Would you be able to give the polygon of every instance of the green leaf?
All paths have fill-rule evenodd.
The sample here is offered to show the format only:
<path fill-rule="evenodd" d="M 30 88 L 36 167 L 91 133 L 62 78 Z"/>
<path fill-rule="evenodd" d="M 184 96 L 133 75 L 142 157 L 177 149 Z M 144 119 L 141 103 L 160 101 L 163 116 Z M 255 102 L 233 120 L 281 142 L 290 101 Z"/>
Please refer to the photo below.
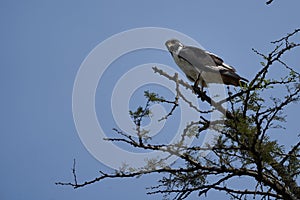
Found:
<path fill-rule="evenodd" d="M 267 65 L 263 62 L 260 62 L 261 65 L 265 67 Z"/>

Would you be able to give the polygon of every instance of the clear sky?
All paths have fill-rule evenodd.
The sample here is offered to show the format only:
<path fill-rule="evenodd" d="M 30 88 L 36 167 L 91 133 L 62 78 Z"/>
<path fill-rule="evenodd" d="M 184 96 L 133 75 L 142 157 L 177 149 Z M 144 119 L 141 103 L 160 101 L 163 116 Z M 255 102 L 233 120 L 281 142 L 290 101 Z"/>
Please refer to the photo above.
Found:
<path fill-rule="evenodd" d="M 80 140 L 75 125 L 72 112 L 72 94 L 75 78 L 81 64 L 89 53 L 100 43 L 113 35 L 133 28 L 152 27 L 170 28 L 185 34 L 197 41 L 206 49 L 222 57 L 228 63 L 236 67 L 240 75 L 251 79 L 259 68 L 259 59 L 250 48 L 255 48 L 266 53 L 271 47 L 269 42 L 275 40 L 299 27 L 299 13 L 300 1 L 295 0 L 287 2 L 276 0 L 270 6 L 266 6 L 264 0 L 250 1 L 233 0 L 229 1 L 214 0 L 206 1 L 193 0 L 187 1 L 165 0 L 142 1 L 138 0 L 118 1 L 73 1 L 69 0 L 34 1 L 0 0 L 0 40 L 1 88 L 0 163 L 0 200 L 39 199 L 51 200 L 66 199 L 160 199 L 160 196 L 147 196 L 145 188 L 154 185 L 158 176 L 148 176 L 138 179 L 122 179 L 108 180 L 76 190 L 55 185 L 55 181 L 72 181 L 71 169 L 73 160 L 76 157 L 79 182 L 87 180 L 99 175 L 98 170 L 109 171 L 110 169 L 91 155 Z M 135 66 L 147 63 L 160 63 L 178 69 L 167 52 L 146 50 L 128 53 L 114 62 L 98 85 L 96 100 L 97 114 L 101 124 L 108 130 L 115 127 L 115 122 L 111 122 L 110 97 L 113 86 L 121 75 Z M 297 139 L 299 118 L 298 117 L 299 105 L 294 105 L 287 110 L 287 130 L 274 136 L 290 145 Z M 130 101 L 132 106 L 139 103 L 140 94 L 136 92 Z M 221 198 L 225 195 L 209 192 L 207 199 Z M 291 56 L 289 61 L 293 64 L 299 63 L 299 57 Z M 115 155 L 105 152 L 113 159 Z"/>

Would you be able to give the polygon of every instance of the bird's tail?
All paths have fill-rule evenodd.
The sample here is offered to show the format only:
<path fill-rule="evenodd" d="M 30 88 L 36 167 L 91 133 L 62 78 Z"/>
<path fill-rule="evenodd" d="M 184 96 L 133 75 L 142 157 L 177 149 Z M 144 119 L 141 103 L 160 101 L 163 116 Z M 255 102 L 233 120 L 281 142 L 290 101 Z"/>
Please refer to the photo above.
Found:
<path fill-rule="evenodd" d="M 223 70 L 225 71 L 220 71 L 224 84 L 229 85 L 239 86 L 243 87 L 248 85 L 247 84 L 248 80 L 240 76 L 236 73 L 231 71 Z"/>
<path fill-rule="evenodd" d="M 239 85 L 242 87 L 247 87 L 247 85 L 248 85 L 246 81 L 240 80 L 239 81 Z"/>
<path fill-rule="evenodd" d="M 241 87 L 246 87 L 248 82 L 248 80 L 246 78 L 240 77 L 239 84 Z"/>

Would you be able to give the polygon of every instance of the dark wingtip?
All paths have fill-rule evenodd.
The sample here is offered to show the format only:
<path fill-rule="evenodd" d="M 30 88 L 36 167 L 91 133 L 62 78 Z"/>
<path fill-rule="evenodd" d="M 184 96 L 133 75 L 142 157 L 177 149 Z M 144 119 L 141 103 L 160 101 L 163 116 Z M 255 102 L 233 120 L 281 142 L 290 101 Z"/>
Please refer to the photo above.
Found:
<path fill-rule="evenodd" d="M 248 80 L 246 79 L 243 79 L 239 80 L 239 85 L 242 87 L 247 87 L 247 84 Z"/>
<path fill-rule="evenodd" d="M 245 82 L 250 82 L 245 78 L 241 77 L 239 78 Z"/>

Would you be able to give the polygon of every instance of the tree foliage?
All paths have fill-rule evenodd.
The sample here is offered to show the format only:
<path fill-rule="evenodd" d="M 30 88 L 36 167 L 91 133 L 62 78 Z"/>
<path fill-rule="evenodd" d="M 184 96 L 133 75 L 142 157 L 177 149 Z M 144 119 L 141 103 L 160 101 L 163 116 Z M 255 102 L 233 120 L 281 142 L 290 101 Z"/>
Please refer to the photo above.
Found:
<path fill-rule="evenodd" d="M 300 187 L 297 182 L 300 172 L 299 152 L 300 148 L 300 140 L 291 147 L 284 146 L 272 138 L 273 129 L 281 128 L 286 119 L 284 112 L 285 107 L 300 100 L 300 73 L 283 60 L 284 54 L 300 46 L 299 42 L 294 42 L 294 37 L 300 30 L 296 30 L 282 38 L 273 42 L 274 49 L 267 53 L 262 53 L 254 49 L 254 53 L 261 57 L 260 68 L 248 85 L 237 89 L 228 88 L 228 96 L 224 99 L 216 101 L 211 98 L 196 85 L 192 86 L 179 79 L 177 74 L 169 75 L 157 67 L 153 68 L 154 72 L 172 81 L 176 86 L 176 94 L 173 100 L 167 100 L 154 92 L 145 91 L 146 104 L 129 113 L 135 125 L 136 138 L 115 128 L 116 138 L 106 138 L 106 140 L 114 142 L 122 142 L 140 149 L 163 152 L 178 158 L 177 164 L 167 165 L 164 159 L 149 159 L 143 168 L 136 168 L 127 165 L 123 166 L 117 171 L 109 173 L 100 172 L 100 176 L 80 184 L 77 180 L 75 165 L 75 159 L 72 171 L 74 178 L 74 182 L 58 182 L 57 185 L 67 185 L 77 188 L 83 187 L 108 178 L 115 178 L 138 177 L 146 174 L 161 173 L 162 177 L 157 185 L 150 188 L 148 194 L 163 194 L 164 198 L 185 199 L 192 193 L 196 192 L 199 196 L 205 195 L 212 190 L 224 192 L 235 199 L 246 199 L 250 197 L 262 199 L 300 199 Z M 152 114 L 150 108 L 153 103 L 170 104 L 171 108 L 168 114 L 160 120 L 168 120 L 179 105 L 179 98 L 190 105 L 191 109 L 196 109 L 199 113 L 201 120 L 188 124 L 179 141 L 172 144 L 153 144 L 147 130 L 140 129 L 142 122 Z M 188 101 L 182 93 L 183 88 L 189 90 L 197 95 L 202 101 L 224 114 L 224 120 L 212 120 L 207 116 L 212 110 L 201 110 Z M 190 146 L 184 143 L 187 137 L 197 137 L 209 129 L 212 129 L 219 133 L 214 146 L 201 147 L 196 145 Z M 239 177 L 245 177 L 254 182 L 253 188 L 236 187 L 232 184 Z M 203 156 L 200 152 L 204 150 L 212 151 L 208 156 Z M 280 71 L 280 78 L 271 73 L 276 67 L 276 72 Z M 225 109 L 224 104 L 229 104 L 229 108 Z M 268 0 L 267 5 L 273 2 Z"/>
<path fill-rule="evenodd" d="M 153 68 L 155 72 L 173 81 L 176 86 L 176 94 L 173 100 L 167 100 L 154 92 L 145 91 L 146 104 L 129 113 L 135 124 L 136 137 L 114 128 L 117 138 L 105 138 L 110 141 L 126 143 L 136 148 L 167 153 L 178 158 L 177 164 L 167 165 L 164 159 L 150 159 L 143 168 L 135 168 L 131 166 L 123 166 L 117 171 L 110 173 L 100 172 L 99 177 L 79 184 L 76 177 L 75 162 L 73 168 L 74 182 L 64 183 L 59 181 L 58 185 L 67 185 L 78 188 L 109 178 L 139 177 L 146 174 L 161 173 L 162 177 L 157 185 L 150 188 L 148 194 L 163 194 L 164 198 L 184 199 L 194 192 L 201 196 L 212 190 L 224 192 L 235 199 L 246 199 L 250 197 L 262 199 L 300 199 L 300 188 L 297 182 L 300 172 L 300 164 L 299 160 L 300 142 L 296 142 L 291 148 L 282 145 L 272 138 L 272 131 L 276 128 L 283 128 L 282 124 L 285 120 L 284 110 L 288 105 L 300 101 L 300 74 L 285 62 L 282 57 L 289 51 L 299 47 L 300 43 L 293 42 L 293 38 L 300 30 L 298 29 L 273 43 L 274 49 L 266 54 L 253 50 L 262 60 L 260 64 L 261 68 L 255 75 L 248 85 L 240 89 L 233 90 L 228 87 L 228 96 L 224 99 L 217 102 L 199 89 L 197 85 L 191 86 L 179 79 L 177 73 L 173 76 L 166 73 L 156 67 Z M 183 99 L 186 103 L 190 104 L 191 109 L 198 109 L 200 120 L 189 124 L 182 135 L 181 140 L 173 144 L 152 144 L 147 130 L 141 129 L 141 122 L 151 114 L 150 106 L 154 103 L 171 104 L 170 112 L 160 120 L 168 120 L 179 105 L 179 99 Z M 187 89 L 194 93 L 204 102 L 224 114 L 224 120 L 210 120 L 207 116 L 210 110 L 200 110 L 190 103 L 181 93 L 181 89 Z M 214 146 L 201 147 L 196 145 L 190 146 L 185 145 L 184 140 L 188 137 L 197 137 L 211 128 L 221 134 L 217 138 Z M 245 177 L 254 182 L 253 188 L 245 188 L 231 185 L 239 177 Z M 281 77 L 272 77 L 272 70 L 280 68 Z M 204 157 L 199 153 L 203 150 L 211 150 L 210 154 Z M 226 103 L 230 105 L 228 111 L 222 106 Z M 270 94 L 268 99 L 266 94 Z"/>

